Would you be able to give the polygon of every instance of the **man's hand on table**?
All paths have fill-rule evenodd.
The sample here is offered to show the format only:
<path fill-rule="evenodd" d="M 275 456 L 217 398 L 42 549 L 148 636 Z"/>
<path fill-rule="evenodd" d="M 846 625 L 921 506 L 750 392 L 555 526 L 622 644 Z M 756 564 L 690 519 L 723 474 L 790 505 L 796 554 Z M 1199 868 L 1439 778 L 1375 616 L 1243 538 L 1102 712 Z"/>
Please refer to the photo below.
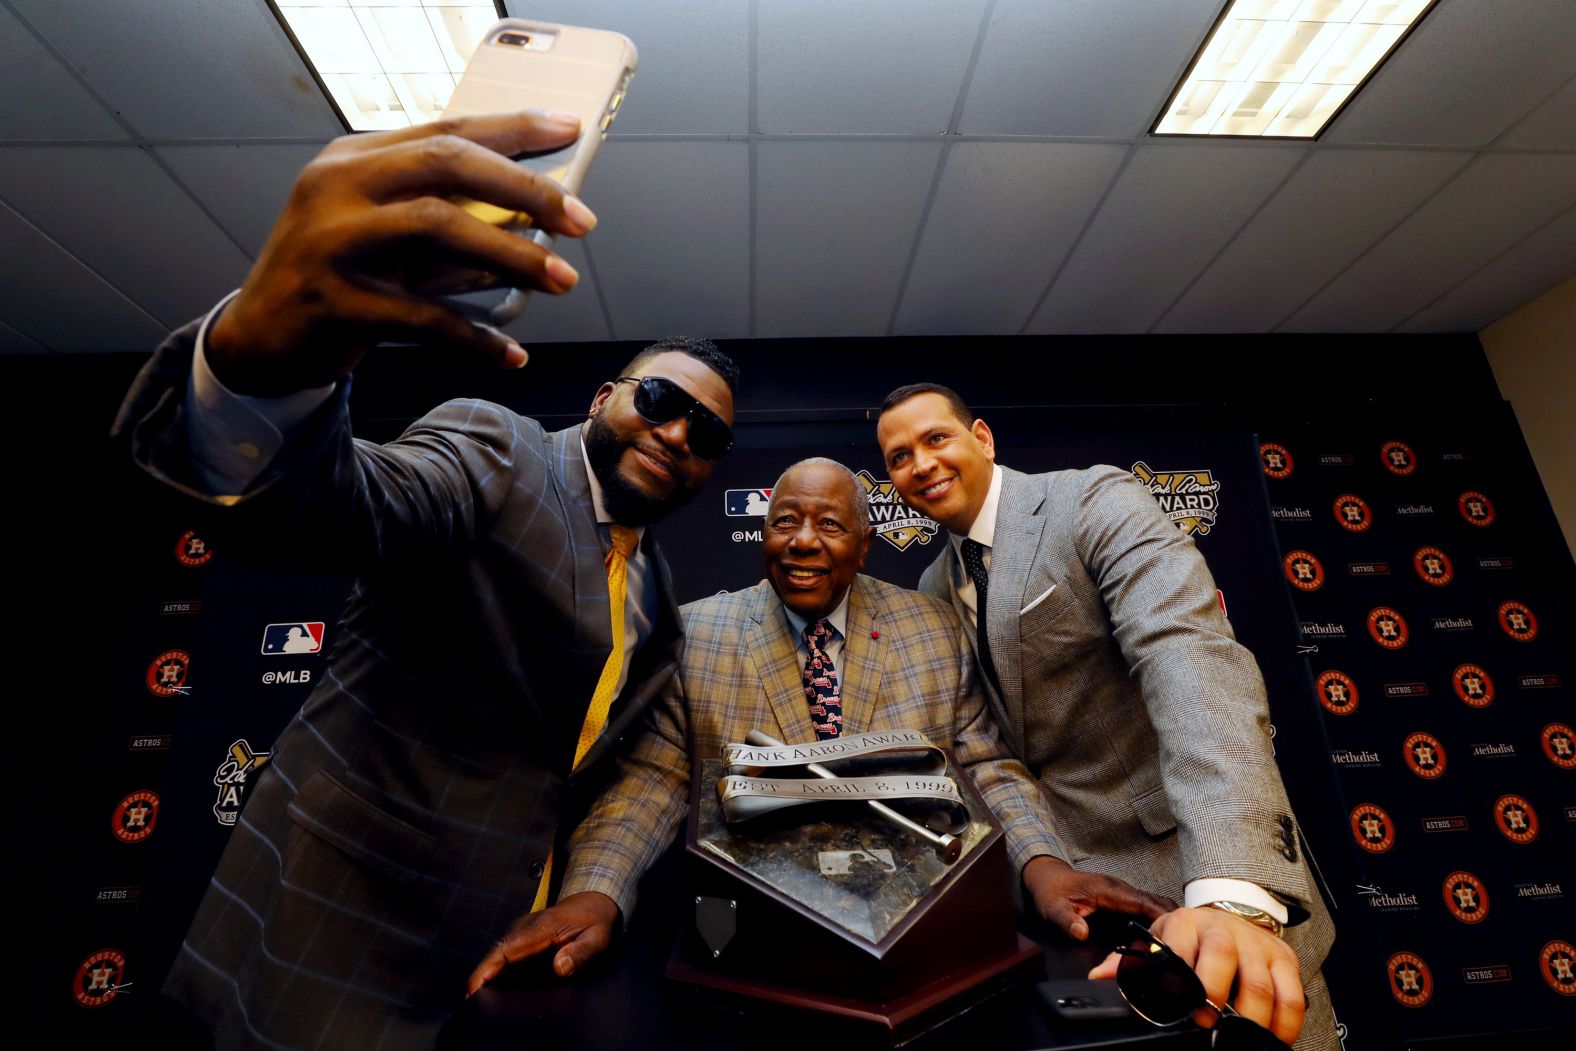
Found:
<path fill-rule="evenodd" d="M 507 934 L 495 945 L 473 972 L 467 984 L 467 996 L 472 995 L 509 965 L 554 948 L 558 950 L 552 961 L 552 970 L 560 977 L 568 977 L 609 946 L 615 925 L 619 922 L 619 907 L 610 897 L 597 892 L 585 892 L 567 896 L 543 911 L 526 915 L 514 923 Z"/>

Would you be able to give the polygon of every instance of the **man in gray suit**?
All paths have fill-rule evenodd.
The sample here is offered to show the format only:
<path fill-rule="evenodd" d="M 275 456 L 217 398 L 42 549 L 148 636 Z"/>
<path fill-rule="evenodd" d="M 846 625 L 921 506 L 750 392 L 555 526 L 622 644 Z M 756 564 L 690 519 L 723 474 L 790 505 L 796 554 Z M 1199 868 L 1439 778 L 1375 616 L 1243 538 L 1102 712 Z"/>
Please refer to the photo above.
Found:
<path fill-rule="evenodd" d="M 1076 885 L 1079 869 L 1095 869 L 1187 904 L 1155 921 L 1153 930 L 1196 968 L 1212 1001 L 1232 1000 L 1238 1011 L 1300 1047 L 1334 1047 L 1334 1021 L 1319 969 L 1334 933 L 1300 846 L 1299 835 L 1270 751 L 1264 684 L 1251 655 L 1235 641 L 1203 558 L 1132 475 L 1110 466 L 1029 476 L 998 465 L 992 432 L 952 390 L 935 384 L 915 384 L 893 391 L 883 405 L 876 433 L 891 480 L 909 505 L 944 525 L 952 540 L 923 575 L 920 589 L 949 601 L 970 626 L 990 702 L 1010 744 L 1042 782 L 1056 833 L 1068 854 L 1024 878 Z M 1091 976 L 1114 976 L 1114 956 Z M 1035 899 L 1055 896 L 1042 886 Z"/>
<path fill-rule="evenodd" d="M 349 371 L 380 341 L 396 337 L 523 365 L 524 351 L 501 333 L 477 328 L 404 280 L 436 259 L 493 273 L 507 283 L 557 293 L 574 285 L 574 271 L 548 251 L 475 220 L 446 199 L 457 194 L 527 211 L 546 229 L 578 237 L 596 222 L 585 206 L 508 158 L 558 148 L 576 136 L 576 121 L 517 113 L 344 138 L 330 145 L 302 175 L 244 287 L 202 321 L 175 333 L 138 377 L 116 426 L 146 470 L 191 497 L 230 552 L 296 569 L 357 574 L 323 680 L 280 736 L 249 798 L 165 986 L 220 1047 L 430 1048 L 445 1015 L 462 1001 L 465 977 L 514 919 L 544 905 L 562 868 L 563 843 L 643 710 L 674 670 L 680 649 L 679 620 L 666 567 L 645 526 L 693 496 L 729 445 L 736 367 L 707 341 L 667 341 L 643 351 L 594 393 L 585 424 L 554 433 L 502 406 L 469 399 L 444 403 L 386 446 L 353 439 L 346 409 Z"/>

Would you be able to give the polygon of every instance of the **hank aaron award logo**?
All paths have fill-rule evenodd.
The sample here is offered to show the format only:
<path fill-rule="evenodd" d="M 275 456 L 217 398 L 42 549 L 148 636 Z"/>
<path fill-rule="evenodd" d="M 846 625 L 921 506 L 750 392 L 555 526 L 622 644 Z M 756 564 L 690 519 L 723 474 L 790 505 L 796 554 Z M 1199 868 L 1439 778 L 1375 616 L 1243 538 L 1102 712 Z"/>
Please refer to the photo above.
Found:
<path fill-rule="evenodd" d="M 259 769 L 269 761 L 271 753 L 254 751 L 246 739 L 238 739 L 232 743 L 224 759 L 215 771 L 213 782 L 217 789 L 217 797 L 212 809 L 218 823 L 225 826 L 234 826 L 238 817 L 249 774 Z"/>
<path fill-rule="evenodd" d="M 1506 794 L 1497 799 L 1494 805 L 1494 814 L 1496 825 L 1501 833 L 1514 843 L 1525 844 L 1536 840 L 1540 828 L 1535 810 L 1526 799 L 1514 794 Z"/>
<path fill-rule="evenodd" d="M 1377 607 L 1368 613 L 1367 624 L 1370 636 L 1381 647 L 1391 650 L 1399 650 L 1405 646 L 1409 638 L 1409 632 L 1406 622 L 1399 612 L 1389 607 Z"/>
<path fill-rule="evenodd" d="M 1446 877 L 1442 886 L 1443 898 L 1450 914 L 1463 923 L 1478 924 L 1488 917 L 1490 901 L 1486 886 L 1474 875 L 1465 871 L 1454 871 Z"/>
<path fill-rule="evenodd" d="M 1266 475 L 1273 479 L 1283 479 L 1290 476 L 1294 469 L 1294 460 L 1289 450 L 1278 443 L 1267 442 L 1260 445 L 1261 464 Z"/>
<path fill-rule="evenodd" d="M 1483 708 L 1492 704 L 1495 694 L 1494 684 L 1488 673 L 1482 668 L 1474 664 L 1467 663 L 1458 666 L 1452 673 L 1452 684 L 1456 694 L 1461 701 L 1474 708 Z"/>
<path fill-rule="evenodd" d="M 91 1008 L 104 1006 L 110 1003 L 125 984 L 122 980 L 126 963 L 124 955 L 115 949 L 104 949 L 92 954 L 83 961 L 76 972 L 73 984 L 74 999 L 80 1006 Z"/>
<path fill-rule="evenodd" d="M 915 511 L 902 501 L 890 480 L 876 480 L 867 470 L 861 470 L 855 476 L 867 495 L 871 519 L 876 535 L 900 551 L 905 550 L 914 544 L 927 545 L 939 530 L 939 523 Z"/>
<path fill-rule="evenodd" d="M 1386 967 L 1393 996 L 1402 1004 L 1409 1007 L 1422 1007 L 1430 1001 L 1434 990 L 1434 980 L 1428 965 L 1414 953 L 1404 951 L 1393 954 L 1387 961 Z"/>
<path fill-rule="evenodd" d="M 1357 710 L 1359 698 L 1359 692 L 1355 681 L 1343 672 L 1335 670 L 1327 670 L 1319 675 L 1316 681 L 1316 692 L 1321 705 L 1333 714 L 1346 716 Z"/>
<path fill-rule="evenodd" d="M 1564 723 L 1554 722 L 1545 726 L 1541 732 L 1540 739 L 1543 751 L 1547 758 L 1556 765 L 1564 769 L 1576 769 L 1576 731 Z"/>
<path fill-rule="evenodd" d="M 190 668 L 191 656 L 183 650 L 172 649 L 157 656 L 150 664 L 145 675 L 145 683 L 151 694 L 160 697 L 168 697 L 188 692 L 185 683 Z"/>
<path fill-rule="evenodd" d="M 725 491 L 725 514 L 730 517 L 753 517 L 764 516 L 767 512 L 772 491 L 771 487 L 751 489 L 729 489 Z"/>
<path fill-rule="evenodd" d="M 1447 763 L 1446 753 L 1441 742 L 1430 733 L 1418 731 L 1407 737 L 1403 746 L 1403 756 L 1408 767 L 1414 774 L 1426 780 L 1438 779 L 1445 772 Z"/>
<path fill-rule="evenodd" d="M 145 839 L 154 832 L 159 804 L 159 797 L 152 791 L 143 790 L 128 794 L 116 807 L 112 816 L 112 831 L 117 838 L 126 843 L 136 843 Z"/>
<path fill-rule="evenodd" d="M 189 567 L 199 567 L 207 563 L 212 558 L 212 551 L 203 539 L 193 531 L 188 531 L 180 537 L 175 546 L 175 558 L 183 565 Z"/>
<path fill-rule="evenodd" d="M 1358 844 L 1365 851 L 1377 854 L 1389 851 L 1395 842 L 1394 823 L 1386 811 L 1374 804 L 1364 803 L 1353 809 L 1350 816 L 1351 829 Z"/>
<path fill-rule="evenodd" d="M 1380 460 L 1384 467 L 1393 474 L 1404 477 L 1413 474 L 1417 467 L 1417 459 L 1413 450 L 1405 443 L 1393 440 L 1383 443 L 1380 452 Z"/>
<path fill-rule="evenodd" d="M 1540 971 L 1546 983 L 1557 993 L 1564 996 L 1576 996 L 1576 947 L 1564 940 L 1554 940 L 1547 943 L 1541 951 L 1539 961 Z"/>
<path fill-rule="evenodd" d="M 1303 591 L 1316 591 L 1324 585 L 1325 574 L 1322 564 L 1312 553 L 1300 549 L 1289 552 L 1283 560 L 1284 571 L 1289 583 Z"/>
<path fill-rule="evenodd" d="M 1155 472 L 1142 460 L 1131 466 L 1132 473 L 1150 489 L 1170 521 L 1179 527 L 1185 535 L 1207 536 L 1215 524 L 1218 512 L 1220 483 L 1214 480 L 1210 470 L 1200 469 L 1181 471 Z"/>
<path fill-rule="evenodd" d="M 1496 510 L 1491 500 L 1482 492 L 1470 490 L 1460 494 L 1458 498 L 1458 510 L 1468 524 L 1477 527 L 1489 527 L 1496 519 Z"/>
<path fill-rule="evenodd" d="M 1367 531 L 1373 525 L 1373 515 L 1370 507 L 1362 497 L 1348 493 L 1338 496 L 1335 500 L 1332 508 L 1337 523 L 1349 532 L 1359 533 Z"/>
<path fill-rule="evenodd" d="M 1437 547 L 1425 546 L 1415 551 L 1413 562 L 1415 571 L 1424 583 L 1435 586 L 1445 586 L 1453 580 L 1453 566 L 1447 555 Z"/>
<path fill-rule="evenodd" d="M 1498 622 L 1507 635 L 1516 641 L 1529 642 L 1538 636 L 1538 620 L 1527 605 L 1517 601 L 1506 601 L 1500 605 L 1497 611 Z"/>

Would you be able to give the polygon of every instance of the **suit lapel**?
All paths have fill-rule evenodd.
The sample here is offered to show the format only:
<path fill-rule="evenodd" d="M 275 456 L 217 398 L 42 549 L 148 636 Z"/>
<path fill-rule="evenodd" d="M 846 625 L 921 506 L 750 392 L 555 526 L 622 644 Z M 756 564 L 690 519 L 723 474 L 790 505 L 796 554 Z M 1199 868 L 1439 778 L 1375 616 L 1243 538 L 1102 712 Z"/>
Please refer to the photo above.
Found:
<path fill-rule="evenodd" d="M 1002 699 L 1012 737 L 1021 746 L 1024 724 L 1019 612 L 1024 602 L 1031 571 L 1046 521 L 1035 513 L 1043 502 L 1043 496 L 1026 476 L 1004 467 L 1004 476 L 991 552 L 989 604 L 984 613 L 992 656 L 1001 685 Z"/>
<path fill-rule="evenodd" d="M 1019 755 L 1023 754 L 1022 718 L 1010 718 L 1005 701 L 986 675 L 980 662 L 975 632 L 970 622 L 968 609 L 958 594 L 954 568 L 957 559 L 948 540 L 948 545 L 933 565 L 945 587 L 945 592 L 963 630 L 967 647 L 975 666 L 977 681 L 991 708 L 993 717 L 1008 739 L 1008 744 Z M 1021 692 L 1019 702 L 1021 716 Z"/>
<path fill-rule="evenodd" d="M 846 624 L 847 632 L 838 671 L 844 715 L 843 734 L 864 733 L 871 729 L 873 711 L 880 693 L 883 665 L 880 639 L 872 637 L 883 611 L 874 603 L 865 586 L 863 575 L 856 575 L 851 587 Z"/>
<path fill-rule="evenodd" d="M 779 600 L 768 584 L 758 584 L 756 588 L 756 601 L 746 625 L 745 649 L 754 665 L 757 678 L 766 694 L 784 741 L 792 744 L 816 739 L 804 694 L 802 675 L 803 661 L 797 649 Z"/>
<path fill-rule="evenodd" d="M 595 511 L 581 450 L 580 425 L 550 434 L 553 453 L 550 459 L 555 479 L 564 498 L 573 577 L 573 632 L 569 649 L 570 670 L 565 690 L 571 695 L 555 709 L 563 713 L 556 737 L 568 740 L 568 756 L 573 756 L 574 745 L 601 671 L 612 648 L 611 614 L 608 607 L 607 582 L 604 554 L 595 519 Z"/>

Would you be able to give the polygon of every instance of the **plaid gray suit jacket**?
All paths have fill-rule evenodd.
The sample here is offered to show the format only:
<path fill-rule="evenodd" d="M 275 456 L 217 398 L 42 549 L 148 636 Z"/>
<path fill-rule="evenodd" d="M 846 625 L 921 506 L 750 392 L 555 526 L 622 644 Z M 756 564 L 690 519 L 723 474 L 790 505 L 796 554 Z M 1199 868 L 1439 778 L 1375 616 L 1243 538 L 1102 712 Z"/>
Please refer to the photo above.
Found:
<path fill-rule="evenodd" d="M 803 661 L 777 595 L 765 582 L 743 591 L 706 598 L 682 607 L 687 642 L 679 671 L 647 714 L 648 730 L 619 762 L 623 774 L 598 801 L 573 835 L 563 892 L 598 891 L 612 898 L 628 917 L 633 907 L 636 881 L 667 845 L 686 812 L 691 761 L 718 756 L 724 743 L 739 742 L 755 727 L 791 744 L 815 740 L 801 680 Z M 1035 855 L 1060 853 L 1043 820 L 1044 807 L 1028 770 L 1009 753 L 987 713 L 957 620 L 943 602 L 858 574 L 851 587 L 845 645 L 838 666 L 846 734 L 907 727 L 952 748 L 1003 825 L 1015 870 Z"/>
<path fill-rule="evenodd" d="M 986 683 L 990 703 L 1013 749 L 1039 778 L 1067 861 L 1181 900 L 1184 883 L 1208 876 L 1253 881 L 1287 903 L 1294 919 L 1311 918 L 1289 931 L 1309 983 L 1327 952 L 1334 930 L 1313 880 L 1270 746 L 1268 708 L 1262 679 L 1252 655 L 1234 639 L 1206 564 L 1192 541 L 1171 524 L 1143 485 L 1117 467 L 1027 475 L 1005 468 L 991 559 L 986 626 L 1001 691 Z M 967 623 L 952 571 L 956 560 L 950 544 L 923 574 L 920 590 L 951 602 Z"/>
<path fill-rule="evenodd" d="M 514 918 L 529 911 L 551 843 L 566 834 L 613 766 L 605 759 L 675 667 L 681 638 L 666 565 L 646 537 L 662 596 L 653 636 L 637 655 L 604 735 L 575 774 L 569 772 L 581 723 L 612 641 L 606 574 L 577 428 L 550 434 L 506 408 L 477 400 L 445 403 L 385 447 L 353 440 L 342 404 L 324 411 L 237 506 L 219 509 L 209 524 L 226 550 L 275 558 L 292 568 L 352 569 L 360 574 L 332 644 L 327 675 L 283 732 L 248 800 L 166 985 L 227 1046 L 394 1048 L 431 1046 L 441 1019 L 462 1000 L 465 977 Z M 146 469 L 189 492 L 183 407 L 193 336 L 187 329 L 159 350 L 130 393 L 117 425 Z"/>

